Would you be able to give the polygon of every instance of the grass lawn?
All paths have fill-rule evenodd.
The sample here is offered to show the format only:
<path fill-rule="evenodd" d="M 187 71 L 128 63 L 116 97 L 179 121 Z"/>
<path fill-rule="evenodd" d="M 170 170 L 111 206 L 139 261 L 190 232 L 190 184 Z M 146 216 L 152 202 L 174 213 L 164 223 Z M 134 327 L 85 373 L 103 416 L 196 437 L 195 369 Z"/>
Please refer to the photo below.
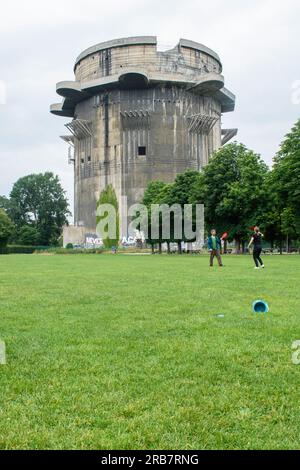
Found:
<path fill-rule="evenodd" d="M 0 257 L 0 339 L 6 342 L 7 365 L 0 365 L 0 449 L 49 449 L 279 449 L 300 448 L 300 367 L 292 364 L 292 342 L 300 339 L 300 256 L 265 256 L 266 270 L 255 271 L 250 256 L 232 256 L 225 258 L 226 268 L 208 268 L 208 256 L 54 255 L 10 255 Z M 261 297 L 270 303 L 269 315 L 254 315 L 251 310 L 252 301 Z"/>

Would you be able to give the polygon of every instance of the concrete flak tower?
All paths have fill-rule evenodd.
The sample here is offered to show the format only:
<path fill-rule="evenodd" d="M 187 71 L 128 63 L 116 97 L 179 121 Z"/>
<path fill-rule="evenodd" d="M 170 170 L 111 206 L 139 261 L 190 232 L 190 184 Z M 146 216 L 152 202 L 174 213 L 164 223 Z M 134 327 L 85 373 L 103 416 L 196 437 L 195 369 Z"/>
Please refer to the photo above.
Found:
<path fill-rule="evenodd" d="M 173 49 L 162 52 L 157 50 L 157 38 L 145 36 L 119 39 L 97 44 L 81 53 L 75 62 L 75 81 L 65 81 L 57 83 L 56 92 L 63 97 L 62 103 L 51 105 L 51 113 L 73 119 L 65 125 L 70 133 L 61 137 L 70 145 L 69 160 L 74 166 L 74 225 L 95 228 L 96 203 L 102 190 L 109 184 L 113 184 L 121 207 L 124 195 L 128 200 L 128 205 L 141 201 L 145 189 L 150 180 L 174 181 L 176 175 L 188 169 L 200 170 L 208 161 L 211 154 L 236 135 L 237 129 L 221 129 L 221 114 L 234 110 L 235 96 L 225 88 L 220 58 L 215 52 L 205 46 L 189 40 L 181 39 Z"/>

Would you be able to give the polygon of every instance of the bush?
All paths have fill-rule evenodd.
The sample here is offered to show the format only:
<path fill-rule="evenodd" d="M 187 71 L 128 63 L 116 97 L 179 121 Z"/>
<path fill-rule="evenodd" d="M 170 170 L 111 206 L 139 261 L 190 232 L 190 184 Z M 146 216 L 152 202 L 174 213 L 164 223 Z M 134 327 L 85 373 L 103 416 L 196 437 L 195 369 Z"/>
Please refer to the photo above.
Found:
<path fill-rule="evenodd" d="M 40 234 L 37 228 L 29 225 L 23 225 L 18 231 L 17 235 L 17 239 L 16 241 L 22 246 L 33 246 L 37 244 L 38 244 L 40 238 Z"/>
<path fill-rule="evenodd" d="M 101 248 L 84 249 L 75 249 L 67 248 L 54 247 L 39 251 L 41 250 L 37 251 L 40 253 L 61 254 L 100 254 L 104 252 L 105 251 Z"/>
<path fill-rule="evenodd" d="M 66 246 L 66 249 L 73 249 L 74 248 L 72 243 L 68 243 Z"/>

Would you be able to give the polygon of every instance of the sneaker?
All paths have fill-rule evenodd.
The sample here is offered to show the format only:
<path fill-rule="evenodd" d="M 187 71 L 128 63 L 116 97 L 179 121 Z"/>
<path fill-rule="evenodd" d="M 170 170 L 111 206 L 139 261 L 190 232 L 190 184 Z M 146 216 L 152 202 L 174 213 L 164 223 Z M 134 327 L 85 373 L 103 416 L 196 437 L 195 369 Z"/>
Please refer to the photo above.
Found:
<path fill-rule="evenodd" d="M 258 267 L 253 268 L 256 270 L 257 270 L 261 269 Z"/>
<path fill-rule="evenodd" d="M 261 268 L 264 269 L 265 269 L 265 265 L 262 265 Z"/>

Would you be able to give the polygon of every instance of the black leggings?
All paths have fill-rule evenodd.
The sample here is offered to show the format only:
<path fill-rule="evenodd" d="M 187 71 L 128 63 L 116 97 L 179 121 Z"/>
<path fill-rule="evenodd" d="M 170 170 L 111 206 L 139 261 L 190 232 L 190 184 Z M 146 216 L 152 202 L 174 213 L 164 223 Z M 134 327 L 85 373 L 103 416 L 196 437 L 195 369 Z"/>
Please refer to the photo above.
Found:
<path fill-rule="evenodd" d="M 262 249 L 260 248 L 254 248 L 253 253 L 253 257 L 256 267 L 259 267 L 259 263 L 262 267 L 264 263 L 263 262 L 260 255 L 261 255 Z"/>

